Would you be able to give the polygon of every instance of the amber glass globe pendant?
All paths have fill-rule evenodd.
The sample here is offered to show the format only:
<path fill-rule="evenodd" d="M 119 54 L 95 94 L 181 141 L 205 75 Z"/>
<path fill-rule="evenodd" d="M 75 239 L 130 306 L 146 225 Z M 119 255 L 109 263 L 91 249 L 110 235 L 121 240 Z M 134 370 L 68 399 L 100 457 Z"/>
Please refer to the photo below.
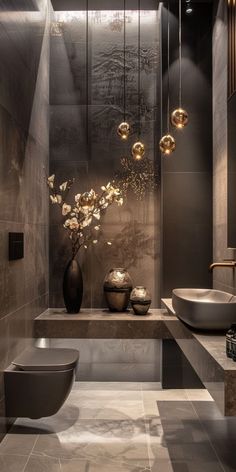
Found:
<path fill-rule="evenodd" d="M 145 153 L 145 146 L 143 142 L 142 142 L 140 138 L 141 130 L 141 75 L 140 77 L 141 69 L 141 43 L 140 45 L 141 36 L 140 32 L 141 27 L 141 23 L 140 0 L 139 0 L 138 5 L 138 139 L 133 145 L 131 150 L 132 156 L 134 160 L 138 161 L 142 160 L 143 157 Z"/>
<path fill-rule="evenodd" d="M 117 129 L 117 133 L 121 140 L 125 141 L 128 139 L 130 132 L 130 126 L 128 122 L 126 120 L 126 0 L 124 0 L 124 4 L 123 9 L 124 12 L 123 23 L 124 34 L 123 39 L 123 61 L 124 59 L 123 66 L 123 100 L 124 118 L 122 122 L 119 125 Z"/>
<path fill-rule="evenodd" d="M 177 129 L 183 129 L 188 123 L 188 115 L 187 111 L 183 109 L 181 104 L 182 102 L 182 7 L 181 0 L 179 0 L 179 107 L 172 112 L 171 117 L 171 124 Z"/>
<path fill-rule="evenodd" d="M 169 103 L 170 85 L 170 70 L 169 72 L 170 66 L 170 53 L 169 55 L 170 47 L 170 31 L 169 10 L 169 1 L 168 3 L 168 14 L 167 19 L 168 17 L 167 26 L 167 59 L 167 77 L 168 81 L 167 88 L 167 130 L 166 134 L 162 136 L 160 140 L 159 145 L 160 150 L 163 155 L 168 156 L 174 151 L 176 147 L 176 143 L 174 138 L 170 133 L 170 129 L 169 131 L 170 125 L 169 115 L 170 109 Z"/>
<path fill-rule="evenodd" d="M 165 155 L 169 155 L 174 151 L 176 147 L 176 143 L 174 138 L 172 135 L 168 134 L 162 137 L 159 143 L 159 145 L 161 152 Z"/>

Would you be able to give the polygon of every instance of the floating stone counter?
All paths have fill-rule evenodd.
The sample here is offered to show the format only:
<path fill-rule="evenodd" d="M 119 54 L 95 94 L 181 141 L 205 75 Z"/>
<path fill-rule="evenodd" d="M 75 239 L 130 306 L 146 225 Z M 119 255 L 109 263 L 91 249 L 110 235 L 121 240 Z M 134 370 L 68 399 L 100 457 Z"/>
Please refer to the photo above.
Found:
<path fill-rule="evenodd" d="M 223 414 L 229 416 L 236 416 L 236 363 L 226 357 L 225 350 L 225 335 L 219 335 L 207 333 L 194 332 L 177 318 L 170 299 L 161 300 L 167 310 L 154 309 L 150 310 L 150 314 L 143 316 L 135 316 L 131 312 L 113 314 L 106 310 L 88 310 L 84 309 L 77 315 L 69 315 L 62 309 L 48 309 L 35 319 L 34 332 L 36 338 L 61 338 L 116 339 L 174 339 L 207 389 L 214 399 Z"/>
<path fill-rule="evenodd" d="M 113 314 L 107 310 L 97 309 L 90 310 L 88 309 L 82 309 L 80 313 L 76 315 L 70 315 L 66 313 L 64 309 L 48 309 L 35 319 L 34 332 L 36 338 L 83 338 L 106 339 L 166 339 L 173 338 L 164 322 L 165 319 L 171 319 L 174 317 L 163 314 L 163 310 L 157 309 L 150 310 L 150 313 L 144 316 L 139 316 L 135 315 L 131 312 Z"/>
<path fill-rule="evenodd" d="M 225 349 L 226 342 L 225 338 L 225 334 L 213 334 L 209 332 L 205 332 L 193 331 L 177 318 L 173 309 L 171 299 L 163 299 L 162 302 L 167 309 L 169 314 L 173 314 L 171 321 L 166 319 L 165 323 L 173 337 L 205 386 L 214 399 L 222 413 L 227 416 L 236 416 L 236 362 L 234 362 L 226 356 Z"/>

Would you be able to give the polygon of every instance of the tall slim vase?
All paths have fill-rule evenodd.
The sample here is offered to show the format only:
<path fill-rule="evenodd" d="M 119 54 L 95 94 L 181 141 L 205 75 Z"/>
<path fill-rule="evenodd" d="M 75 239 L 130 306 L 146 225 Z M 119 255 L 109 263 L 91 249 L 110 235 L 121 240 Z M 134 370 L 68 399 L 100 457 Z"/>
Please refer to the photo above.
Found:
<path fill-rule="evenodd" d="M 63 281 L 63 294 L 65 306 L 68 313 L 73 314 L 79 313 L 82 301 L 83 293 L 83 281 L 82 274 L 80 266 L 78 262 L 74 257 L 69 262 L 65 270 Z"/>

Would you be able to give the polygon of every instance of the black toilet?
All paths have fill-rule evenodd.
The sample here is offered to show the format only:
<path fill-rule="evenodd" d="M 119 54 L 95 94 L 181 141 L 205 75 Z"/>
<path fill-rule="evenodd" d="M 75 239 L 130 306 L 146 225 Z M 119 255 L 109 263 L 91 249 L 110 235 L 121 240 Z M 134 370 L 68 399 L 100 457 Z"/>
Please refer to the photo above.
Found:
<path fill-rule="evenodd" d="M 72 349 L 64 349 L 57 348 L 53 349 L 32 347 L 27 349 L 13 361 L 9 367 L 4 372 L 6 416 L 11 417 L 27 417 L 36 419 L 53 415 L 58 411 L 65 401 L 71 391 L 79 358 L 79 351 Z"/>

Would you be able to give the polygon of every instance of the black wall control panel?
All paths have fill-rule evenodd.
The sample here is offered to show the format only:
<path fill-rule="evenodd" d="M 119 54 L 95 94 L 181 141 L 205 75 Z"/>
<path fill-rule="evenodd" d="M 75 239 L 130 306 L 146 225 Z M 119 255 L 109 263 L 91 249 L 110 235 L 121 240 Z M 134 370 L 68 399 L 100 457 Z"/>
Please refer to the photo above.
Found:
<path fill-rule="evenodd" d="M 10 232 L 9 235 L 9 260 L 15 260 L 20 259 L 24 257 L 24 233 L 20 233 Z"/>

